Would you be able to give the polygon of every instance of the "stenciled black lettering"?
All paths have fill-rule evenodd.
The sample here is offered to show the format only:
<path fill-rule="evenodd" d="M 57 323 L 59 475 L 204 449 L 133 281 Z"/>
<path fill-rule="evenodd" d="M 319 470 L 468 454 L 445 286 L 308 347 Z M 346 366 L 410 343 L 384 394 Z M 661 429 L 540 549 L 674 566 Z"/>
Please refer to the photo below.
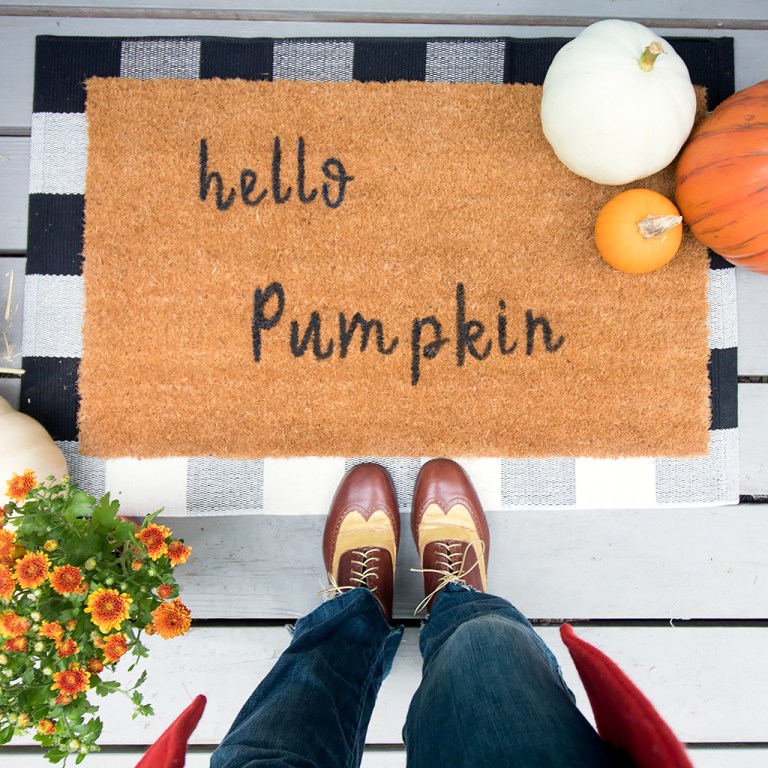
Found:
<path fill-rule="evenodd" d="M 294 357 L 302 357 L 306 352 L 311 340 L 312 342 L 312 351 L 315 358 L 321 360 L 329 358 L 333 354 L 334 343 L 333 339 L 330 339 L 325 350 L 322 349 L 321 332 L 321 319 L 320 314 L 316 311 L 312 311 L 311 316 L 300 342 L 299 339 L 299 323 L 295 320 L 291 321 L 291 332 L 290 341 L 291 351 Z"/>
<path fill-rule="evenodd" d="M 418 385 L 421 373 L 421 359 L 433 360 L 443 346 L 450 340 L 442 337 L 442 325 L 434 315 L 419 319 L 415 318 L 412 325 L 411 346 L 411 382 L 412 386 Z M 422 347 L 422 333 L 425 326 L 429 326 L 434 330 L 435 339 Z"/>
<path fill-rule="evenodd" d="M 478 352 L 474 344 L 480 340 L 486 329 L 482 322 L 475 320 L 466 321 L 465 298 L 465 288 L 462 283 L 458 283 L 456 289 L 456 304 L 457 330 L 456 349 L 457 363 L 459 367 L 463 366 L 467 350 L 476 360 L 484 360 L 490 354 L 492 341 L 488 340 L 482 352 Z"/>
<path fill-rule="evenodd" d="M 275 326 L 282 318 L 285 304 L 285 295 L 283 287 L 280 282 L 272 282 L 263 291 L 258 287 L 254 293 L 252 329 L 253 354 L 255 362 L 260 362 L 262 351 L 262 331 L 269 330 Z M 267 305 L 274 296 L 277 300 L 277 305 L 270 316 L 266 311 Z"/>
<path fill-rule="evenodd" d="M 355 177 L 347 174 L 344 166 L 341 161 L 335 158 L 329 158 L 323 164 L 322 169 L 323 173 L 327 179 L 338 184 L 338 190 L 335 199 L 331 199 L 330 192 L 331 186 L 325 181 L 322 186 L 322 196 L 325 203 L 328 207 L 334 209 L 339 207 L 343 202 L 345 195 L 346 187 Z M 335 166 L 335 171 L 332 171 L 332 166 Z"/>
<path fill-rule="evenodd" d="M 558 337 L 557 341 L 552 342 L 553 334 L 551 326 L 548 319 L 543 316 L 535 316 L 530 309 L 526 311 L 526 321 L 527 335 L 526 354 L 529 356 L 533 354 L 536 328 L 540 327 L 542 331 L 544 345 L 547 352 L 555 352 L 561 347 L 565 340 L 562 335 Z"/>
<path fill-rule="evenodd" d="M 292 189 L 289 185 L 282 192 L 281 169 L 282 156 L 280 138 L 275 136 L 273 147 L 272 172 L 272 192 L 274 201 L 280 205 L 290 200 Z"/>
<path fill-rule="evenodd" d="M 255 206 L 262 202 L 266 195 L 268 190 L 264 189 L 254 198 L 250 198 L 253 192 L 257 181 L 257 174 L 252 169 L 246 168 L 242 170 L 240 178 L 240 191 L 242 199 L 245 205 L 250 206 Z"/>
<path fill-rule="evenodd" d="M 499 312 L 497 324 L 499 349 L 502 355 L 508 355 L 514 353 L 518 344 L 517 340 L 513 341 L 511 345 L 507 347 L 507 329 L 506 304 L 503 300 L 499 300 Z"/>
<path fill-rule="evenodd" d="M 308 195 L 305 190 L 305 143 L 303 137 L 299 137 L 297 145 L 297 164 L 298 168 L 297 175 L 297 190 L 299 199 L 303 203 L 311 203 L 317 195 L 317 189 L 313 188 Z"/>
<path fill-rule="evenodd" d="M 377 319 L 366 320 L 360 312 L 356 312 L 349 322 L 344 312 L 339 312 L 339 358 L 346 357 L 356 329 L 361 328 L 360 352 L 364 352 L 369 344 L 371 331 L 375 329 L 377 350 L 380 354 L 389 355 L 393 353 L 399 342 L 399 338 L 395 336 L 388 347 L 385 342 L 383 323 Z"/>
<path fill-rule="evenodd" d="M 235 188 L 231 188 L 226 198 L 223 197 L 223 192 L 224 186 L 221 174 L 215 171 L 208 172 L 208 150 L 207 139 L 200 139 L 200 150 L 199 157 L 200 161 L 199 184 L 200 188 L 199 193 L 201 201 L 205 202 L 210 191 L 211 182 L 215 183 L 216 189 L 216 205 L 219 210 L 224 211 L 228 209 L 234 201 L 236 194 Z"/>

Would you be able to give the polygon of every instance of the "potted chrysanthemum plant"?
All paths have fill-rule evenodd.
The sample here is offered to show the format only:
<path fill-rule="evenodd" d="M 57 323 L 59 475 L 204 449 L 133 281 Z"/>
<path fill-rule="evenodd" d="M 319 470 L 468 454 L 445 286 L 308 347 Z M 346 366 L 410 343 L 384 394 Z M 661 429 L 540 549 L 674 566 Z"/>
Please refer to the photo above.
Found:
<path fill-rule="evenodd" d="M 157 511 L 138 523 L 119 517 L 119 503 L 106 495 L 98 501 L 66 478 L 39 483 L 30 470 L 8 479 L 6 496 L 11 499 L 0 514 L 0 745 L 9 742 L 13 737 L 34 732 L 34 739 L 47 749 L 46 757 L 54 763 L 76 753 L 76 763 L 95 750 L 102 726 L 93 697 L 121 693 L 131 698 L 135 716 L 154 714 L 151 705 L 144 702 L 140 689 L 147 675 L 143 671 L 131 685 L 112 678 L 116 666 L 124 665 L 129 673 L 148 652 L 141 636 L 154 634 L 171 639 L 190 630 L 190 610 L 180 601 L 173 569 L 188 558 L 192 549 L 174 537 L 168 528 L 155 522 Z"/>

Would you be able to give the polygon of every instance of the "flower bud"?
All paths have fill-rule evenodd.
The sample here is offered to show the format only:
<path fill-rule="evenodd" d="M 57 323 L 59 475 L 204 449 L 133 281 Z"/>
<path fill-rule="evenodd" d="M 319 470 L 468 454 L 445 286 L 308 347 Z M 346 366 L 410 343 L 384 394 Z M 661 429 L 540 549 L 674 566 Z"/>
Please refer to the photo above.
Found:
<path fill-rule="evenodd" d="M 96 567 L 97 563 L 96 558 L 92 557 L 91 557 L 86 560 L 84 564 L 84 568 L 87 570 L 92 570 Z"/>
<path fill-rule="evenodd" d="M 70 740 L 69 745 L 70 750 L 75 751 L 79 749 L 80 747 L 80 741 L 74 738 Z"/>
<path fill-rule="evenodd" d="M 51 667 L 46 667 L 42 669 L 43 674 L 47 676 L 51 676 L 53 673 L 53 671 Z"/>
<path fill-rule="evenodd" d="M 25 713 L 20 713 L 17 720 L 17 724 L 19 727 L 26 728 L 30 723 L 30 716 Z"/>
<path fill-rule="evenodd" d="M 50 539 L 44 543 L 43 548 L 46 552 L 51 552 L 58 548 L 58 541 Z"/>
<path fill-rule="evenodd" d="M 104 579 L 104 583 L 108 586 L 110 586 L 114 584 L 115 580 L 112 576 L 108 576 L 108 577 Z"/>
<path fill-rule="evenodd" d="M 8 661 L 8 657 L 4 654 L 0 654 L 0 665 L 6 665 Z"/>
<path fill-rule="evenodd" d="M 33 647 L 36 652 L 42 652 L 44 649 L 44 643 L 38 641 L 38 642 L 35 643 Z"/>
<path fill-rule="evenodd" d="M 33 622 L 40 622 L 42 618 L 41 614 L 37 611 L 34 611 L 30 613 L 30 618 L 31 618 Z"/>

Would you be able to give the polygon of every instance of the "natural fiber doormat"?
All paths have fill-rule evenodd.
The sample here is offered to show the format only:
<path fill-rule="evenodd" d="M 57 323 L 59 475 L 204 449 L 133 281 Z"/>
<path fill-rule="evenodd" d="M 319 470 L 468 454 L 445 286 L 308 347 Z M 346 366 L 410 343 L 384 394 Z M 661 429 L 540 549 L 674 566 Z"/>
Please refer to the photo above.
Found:
<path fill-rule="evenodd" d="M 45 425 L 66 455 L 72 478 L 97 495 L 110 490 L 127 514 L 141 515 L 162 505 L 166 515 L 278 514 L 323 515 L 345 470 L 367 457 L 329 456 L 227 458 L 200 454 L 196 445 L 189 455 L 154 458 L 97 458 L 83 454 L 80 444 L 78 379 L 83 351 L 83 228 L 88 150 L 85 82 L 93 76 L 133 79 L 243 79 L 252 81 L 377 82 L 402 80 L 454 83 L 541 83 L 552 58 L 567 39 L 385 38 L 297 39 L 41 37 L 37 39 L 31 146 L 29 234 L 24 299 L 22 409 Z M 454 454 L 470 474 L 486 509 L 596 507 L 633 508 L 715 505 L 739 501 L 736 354 L 736 268 L 710 254 L 708 281 L 708 308 L 710 403 L 709 448 L 706 456 L 603 459 L 582 456 L 512 457 L 506 450 L 490 457 L 467 459 L 467 454 L 484 446 L 464 444 Z M 687 65 L 694 83 L 706 87 L 710 110 L 733 92 L 733 41 L 729 38 L 671 38 Z M 383 446 L 372 442 L 369 458 L 384 463 L 394 478 L 401 509 L 408 510 L 414 481 L 424 458 L 387 455 Z M 486 325 L 485 340 L 497 338 L 498 294 L 485 303 L 482 287 L 465 281 L 466 320 L 479 319 Z M 525 342 L 524 308 L 545 313 L 530 283 L 521 297 L 504 296 L 509 326 Z M 318 158 L 324 162 L 332 151 L 305 141 L 306 190 L 323 187 Z M 410 349 L 406 327 L 405 348 L 385 357 L 375 352 L 376 333 L 362 355 L 358 329 L 345 362 L 368 355 L 388 365 Z M 261 182 L 270 183 L 272 144 L 248 157 Z M 454 340 L 424 364 L 418 388 L 435 377 L 436 364 L 456 353 Z M 146 429 L 158 435 L 178 405 L 190 399 L 186 379 L 180 379 L 177 402 Z M 171 248 L 147 265 L 143 301 L 159 290 L 156 271 Z M 141 397 L 117 405 L 135 410 L 153 405 L 155 378 L 142 384 Z M 289 331 L 292 318 L 307 322 L 286 305 L 282 325 L 264 333 L 264 351 L 274 351 L 274 331 Z M 453 311 L 443 319 L 445 336 L 455 334 L 455 285 L 441 295 Z M 484 362 L 466 356 L 463 372 L 480 373 L 493 362 L 494 350 Z M 277 278 L 253 273 L 246 279 L 250 294 Z M 389 280 L 377 269 L 372 293 L 385 290 L 395 279 L 408 283 L 399 273 Z M 208 360 L 210 383 L 221 382 L 223 358 Z M 125 343 L 126 353 L 138 365 L 146 347 Z M 295 162 L 297 145 L 280 141 L 286 162 Z M 230 393 L 221 409 L 243 410 L 245 405 Z M 509 407 L 528 396 L 521 384 L 508 399 Z M 145 209 L 134 219 L 139 238 L 147 220 Z M 356 193 L 354 180 L 348 186 L 341 213 Z M 115 371 L 104 370 L 105 382 L 121 384 Z M 202 337 L 196 330 L 185 347 L 192 350 Z M 292 411 L 304 417 L 306 403 L 295 402 Z M 564 334 L 551 316 L 554 340 Z M 419 318 L 438 310 L 419 305 Z M 688 343 L 682 335 L 676 340 L 681 351 Z M 282 177 L 296 191 L 296 178 Z M 333 312 L 364 308 L 343 305 Z M 536 326 L 536 343 L 541 344 L 541 326 Z M 611 375 L 606 362 L 598 376 Z M 239 176 L 225 180 L 239 187 Z M 406 383 L 411 370 L 403 360 Z M 519 352 L 504 357 L 512 364 Z M 131 160 L 126 155 L 114 171 Z M 504 244 L 515 240 L 505 232 Z M 252 212 L 262 214 L 264 202 Z M 414 255 L 403 256 L 406 266 Z"/>
<path fill-rule="evenodd" d="M 134 80 L 113 78 L 89 80 L 87 103 L 89 150 L 86 182 L 84 355 L 80 374 L 82 449 L 99 456 L 212 454 L 233 457 L 279 455 L 425 455 L 594 456 L 703 455 L 708 448 L 707 250 L 689 236 L 671 266 L 650 276 L 621 275 L 602 262 L 591 239 L 594 217 L 616 190 L 576 177 L 557 160 L 539 128 L 540 87 L 529 85 Z M 672 196 L 671 171 L 643 183 Z"/>

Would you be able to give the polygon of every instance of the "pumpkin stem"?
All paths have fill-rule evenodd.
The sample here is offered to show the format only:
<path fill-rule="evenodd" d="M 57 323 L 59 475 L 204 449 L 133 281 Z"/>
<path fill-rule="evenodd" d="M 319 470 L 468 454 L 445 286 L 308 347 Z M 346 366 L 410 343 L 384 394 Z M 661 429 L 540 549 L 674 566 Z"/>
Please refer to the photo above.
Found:
<path fill-rule="evenodd" d="M 648 72 L 652 71 L 656 58 L 662 53 L 666 53 L 666 52 L 658 41 L 652 41 L 644 50 L 639 60 L 639 65 L 642 70 Z"/>
<path fill-rule="evenodd" d="M 671 229 L 681 224 L 683 217 L 671 215 L 655 216 L 649 214 L 643 219 L 637 222 L 638 228 L 644 239 L 648 239 L 662 235 Z"/>

